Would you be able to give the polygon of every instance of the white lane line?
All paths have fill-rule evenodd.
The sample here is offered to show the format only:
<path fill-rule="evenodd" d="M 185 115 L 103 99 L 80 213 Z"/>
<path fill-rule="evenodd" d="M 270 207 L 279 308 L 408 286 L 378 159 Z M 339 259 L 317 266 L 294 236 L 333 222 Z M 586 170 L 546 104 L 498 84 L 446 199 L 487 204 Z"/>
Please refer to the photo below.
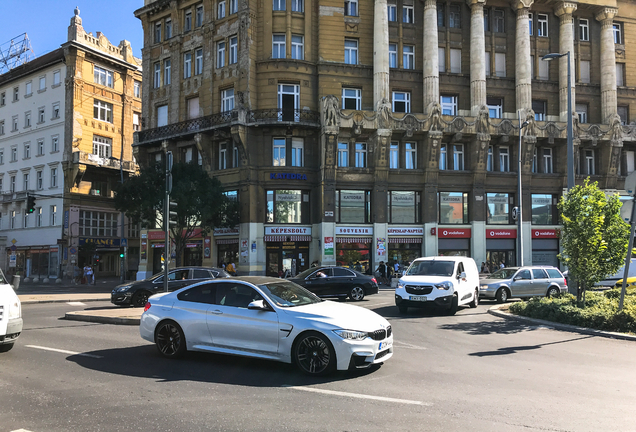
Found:
<path fill-rule="evenodd" d="M 17 429 L 19 430 L 10 431 L 13 432 L 31 432 L 31 431 L 24 429 Z"/>
<path fill-rule="evenodd" d="M 71 302 L 67 302 L 68 305 L 75 306 L 86 306 L 86 304 L 82 302 L 78 302 L 72 301 Z"/>
<path fill-rule="evenodd" d="M 100 356 L 96 355 L 77 352 L 47 347 L 38 346 L 32 345 L 25 345 L 26 347 L 43 350 L 48 351 L 57 352 L 65 354 L 82 356 L 86 357 L 95 358 L 103 358 L 103 356 Z"/>
<path fill-rule="evenodd" d="M 433 404 L 418 401 L 392 398 L 377 396 L 368 395 L 337 391 L 322 389 L 308 387 L 294 386 L 282 386 L 284 387 L 296 390 L 310 392 L 325 394 L 330 395 L 339 396 L 362 399 L 378 400 L 379 401 L 397 403 L 414 405 L 429 406 Z"/>

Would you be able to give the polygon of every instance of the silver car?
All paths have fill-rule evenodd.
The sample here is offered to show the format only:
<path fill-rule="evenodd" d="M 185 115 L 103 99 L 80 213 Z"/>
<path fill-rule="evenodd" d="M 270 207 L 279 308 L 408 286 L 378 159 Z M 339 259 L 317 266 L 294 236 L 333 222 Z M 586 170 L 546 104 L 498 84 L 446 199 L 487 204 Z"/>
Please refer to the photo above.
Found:
<path fill-rule="evenodd" d="M 496 299 L 498 303 L 502 303 L 513 297 L 522 298 L 528 298 L 537 296 L 541 297 L 545 296 L 550 297 L 558 295 L 562 293 L 566 293 L 568 289 L 566 280 L 562 273 L 555 267 L 545 266 L 526 266 L 522 267 L 509 267 L 501 269 L 488 276 L 480 281 L 479 298 Z"/>

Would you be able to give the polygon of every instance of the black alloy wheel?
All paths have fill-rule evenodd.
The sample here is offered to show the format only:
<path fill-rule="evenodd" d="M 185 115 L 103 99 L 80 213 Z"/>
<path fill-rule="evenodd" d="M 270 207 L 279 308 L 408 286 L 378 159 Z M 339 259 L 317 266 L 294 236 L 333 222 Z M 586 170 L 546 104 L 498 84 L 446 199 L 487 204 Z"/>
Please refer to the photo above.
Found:
<path fill-rule="evenodd" d="M 183 355 L 186 350 L 186 344 L 185 337 L 182 330 L 179 325 L 172 321 L 165 321 L 159 325 L 155 333 L 155 340 L 157 349 L 164 357 L 171 358 L 177 358 Z"/>
<path fill-rule="evenodd" d="M 139 291 L 134 294 L 132 298 L 131 303 L 134 307 L 143 307 L 145 306 L 147 302 L 149 297 L 149 293 L 146 291 Z"/>
<path fill-rule="evenodd" d="M 301 336 L 294 346 L 293 353 L 294 360 L 301 371 L 307 374 L 316 376 L 326 374 L 332 371 L 336 366 L 335 352 L 329 340 L 324 336 L 317 332 L 307 332 Z"/>

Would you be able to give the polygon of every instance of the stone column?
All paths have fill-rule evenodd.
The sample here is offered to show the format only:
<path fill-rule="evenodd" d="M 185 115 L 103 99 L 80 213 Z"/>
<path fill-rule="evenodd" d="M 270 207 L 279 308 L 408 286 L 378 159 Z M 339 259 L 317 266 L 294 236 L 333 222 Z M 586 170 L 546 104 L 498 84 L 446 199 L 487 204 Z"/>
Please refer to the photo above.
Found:
<path fill-rule="evenodd" d="M 471 10 L 470 45 L 470 80 L 471 102 L 471 116 L 477 116 L 481 107 L 486 105 L 486 83 L 485 44 L 484 21 L 483 8 L 486 0 L 466 0 Z"/>
<path fill-rule="evenodd" d="M 601 84 L 601 99 L 602 121 L 604 123 L 609 124 L 611 119 L 617 112 L 617 91 L 615 61 L 615 48 L 613 30 L 613 19 L 617 12 L 617 8 L 605 7 L 596 15 L 596 20 L 601 22 Z"/>
<path fill-rule="evenodd" d="M 374 79 L 374 108 L 385 99 L 389 102 L 389 53 L 388 48 L 389 40 L 388 27 L 387 4 L 387 0 L 375 0 L 374 5 L 374 61 L 373 65 Z"/>
<path fill-rule="evenodd" d="M 424 110 L 427 111 L 427 107 L 432 103 L 439 103 L 439 81 L 438 36 L 436 0 L 425 0 L 424 5 L 423 32 L 424 45 L 423 56 L 424 59 L 423 64 L 423 102 Z"/>
<path fill-rule="evenodd" d="M 575 112 L 575 73 L 574 50 L 574 37 L 573 18 L 572 14 L 577 8 L 577 4 L 563 1 L 557 4 L 554 14 L 560 17 L 559 53 L 564 54 L 570 51 L 570 75 L 571 73 L 570 85 L 572 94 L 571 101 L 571 105 L 572 112 Z M 567 122 L 567 114 L 568 110 L 567 101 L 567 55 L 559 59 L 559 83 L 560 105 L 560 122 Z"/>
<path fill-rule="evenodd" d="M 525 114 L 532 108 L 532 102 L 531 73 L 532 69 L 530 51 L 529 18 L 529 8 L 533 5 L 533 0 L 517 0 L 514 4 L 517 12 L 516 31 L 516 42 L 515 46 L 516 58 L 515 66 L 516 96 L 516 109 L 522 111 L 522 118 L 525 118 Z"/>

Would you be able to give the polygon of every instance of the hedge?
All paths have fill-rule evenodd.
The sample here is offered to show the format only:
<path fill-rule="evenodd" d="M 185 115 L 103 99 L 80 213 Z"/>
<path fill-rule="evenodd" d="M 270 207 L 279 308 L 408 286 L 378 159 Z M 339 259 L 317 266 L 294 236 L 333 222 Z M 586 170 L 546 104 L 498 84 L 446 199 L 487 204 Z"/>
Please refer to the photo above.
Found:
<path fill-rule="evenodd" d="M 624 302 L 623 310 L 618 312 L 620 293 L 618 287 L 604 292 L 587 291 L 586 296 L 586 304 L 584 309 L 576 306 L 576 297 L 570 294 L 565 294 L 558 297 L 548 298 L 540 298 L 536 297 L 526 302 L 517 302 L 510 305 L 509 309 L 511 313 L 532 318 L 607 331 L 629 333 L 636 334 L 636 289 L 628 289 Z"/>

